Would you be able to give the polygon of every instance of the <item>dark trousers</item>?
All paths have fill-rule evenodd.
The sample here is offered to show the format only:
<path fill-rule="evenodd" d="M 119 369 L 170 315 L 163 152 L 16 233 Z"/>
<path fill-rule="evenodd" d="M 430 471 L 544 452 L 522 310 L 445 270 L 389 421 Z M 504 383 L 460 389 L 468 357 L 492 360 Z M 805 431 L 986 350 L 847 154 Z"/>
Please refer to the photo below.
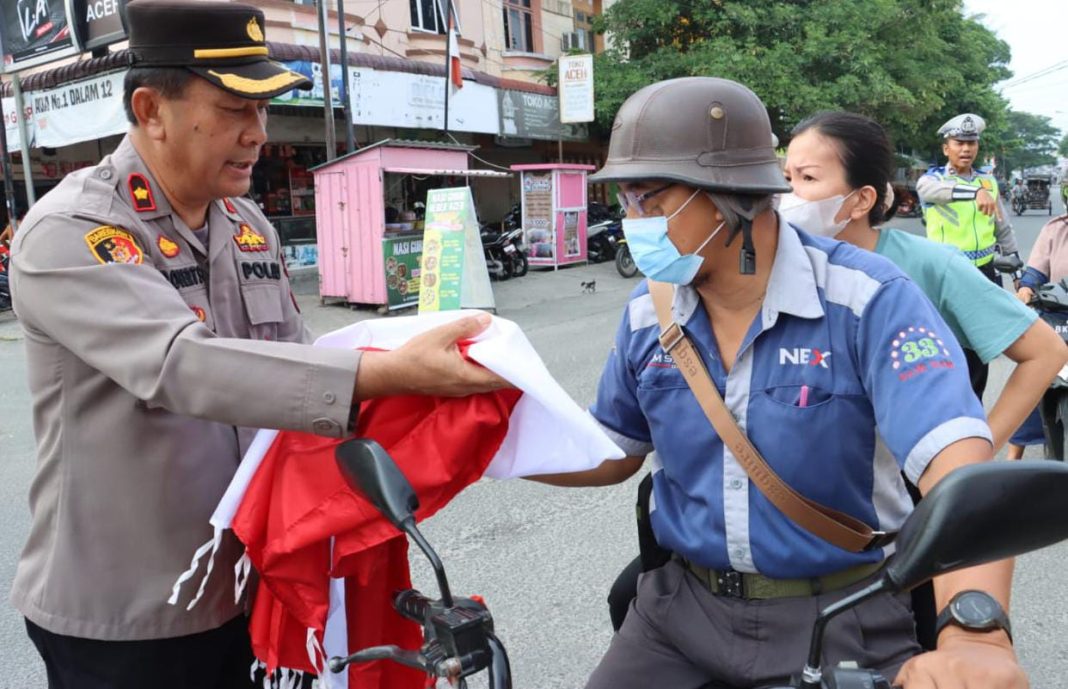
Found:
<path fill-rule="evenodd" d="M 45 662 L 49 689 L 253 689 L 250 670 L 253 659 L 245 616 L 240 616 L 219 628 L 198 634 L 173 638 L 139 641 L 102 641 L 60 635 L 47 631 L 26 619 L 27 633 Z"/>
<path fill-rule="evenodd" d="M 587 689 L 646 689 L 651 686 L 680 689 L 783 686 L 804 665 L 813 623 L 819 610 L 871 583 L 871 578 L 836 592 L 807 597 L 749 601 L 711 594 L 675 560 L 640 576 L 637 593 L 623 624 L 587 684 Z M 892 681 L 903 663 L 919 652 L 908 594 L 885 594 L 871 599 L 829 622 L 824 639 L 824 658 L 828 665 L 851 659 L 863 667 L 877 670 Z"/>

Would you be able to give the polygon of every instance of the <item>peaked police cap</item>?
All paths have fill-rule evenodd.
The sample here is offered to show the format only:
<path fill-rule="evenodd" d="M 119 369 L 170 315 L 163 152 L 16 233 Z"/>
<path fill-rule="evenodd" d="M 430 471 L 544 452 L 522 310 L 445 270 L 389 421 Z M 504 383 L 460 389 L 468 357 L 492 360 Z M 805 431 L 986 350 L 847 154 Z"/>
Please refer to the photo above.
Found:
<path fill-rule="evenodd" d="M 132 0 L 127 7 L 129 46 L 134 67 L 179 67 L 186 68 L 220 88 L 239 97 L 253 99 L 269 99 L 296 88 L 311 89 L 311 81 L 305 77 L 268 58 L 263 11 L 254 7 L 230 2 L 205 2 L 197 0 Z"/>

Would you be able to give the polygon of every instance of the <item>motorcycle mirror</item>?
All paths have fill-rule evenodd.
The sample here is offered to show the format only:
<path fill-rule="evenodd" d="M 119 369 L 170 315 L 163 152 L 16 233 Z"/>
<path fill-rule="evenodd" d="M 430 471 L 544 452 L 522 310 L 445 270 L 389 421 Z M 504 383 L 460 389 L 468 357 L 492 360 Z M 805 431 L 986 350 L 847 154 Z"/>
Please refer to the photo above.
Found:
<path fill-rule="evenodd" d="M 365 495 L 372 503 L 394 526 L 403 531 L 409 531 L 406 527 L 414 521 L 414 513 L 419 505 L 418 499 L 410 484 L 388 453 L 375 440 L 356 438 L 341 443 L 336 449 L 335 458 L 343 476 L 351 488 Z"/>
<path fill-rule="evenodd" d="M 989 462 L 959 468 L 943 478 L 919 504 L 903 525 L 896 542 L 896 552 L 884 572 L 884 580 L 894 589 L 900 591 L 911 589 L 940 574 L 1011 557 L 1047 546 L 1068 538 L 1068 520 L 1063 519 L 1063 497 L 1068 491 L 1068 466 L 1055 462 Z"/>
<path fill-rule="evenodd" d="M 355 438 L 339 444 L 335 451 L 335 459 L 344 478 L 352 489 L 365 495 L 378 510 L 397 528 L 412 538 L 428 559 L 434 571 L 442 596 L 442 601 L 446 608 L 451 608 L 454 604 L 444 567 L 439 557 L 415 525 L 415 512 L 419 506 L 419 501 L 411 485 L 392 458 L 379 443 L 371 439 Z"/>
<path fill-rule="evenodd" d="M 1063 496 L 1068 489 L 1068 466 L 1059 462 L 1041 461 L 1037 462 L 990 462 L 958 468 L 946 476 L 919 503 L 905 522 L 895 542 L 896 552 L 878 579 L 868 586 L 830 605 L 821 611 L 814 624 L 808 660 L 800 683 L 801 689 L 817 689 L 824 685 L 821 667 L 823 633 L 832 618 L 882 592 L 909 590 L 940 574 L 1007 558 L 1044 547 L 1068 538 L 1068 520 L 1063 520 Z"/>

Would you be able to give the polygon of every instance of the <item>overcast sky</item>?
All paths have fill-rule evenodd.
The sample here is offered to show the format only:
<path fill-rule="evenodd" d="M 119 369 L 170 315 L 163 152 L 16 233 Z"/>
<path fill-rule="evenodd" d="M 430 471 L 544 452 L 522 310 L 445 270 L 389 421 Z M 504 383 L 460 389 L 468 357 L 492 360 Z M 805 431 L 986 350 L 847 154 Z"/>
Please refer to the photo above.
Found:
<path fill-rule="evenodd" d="M 1012 53 L 1010 67 L 1014 74 L 1001 90 L 1013 109 L 1048 116 L 1063 133 L 1068 133 L 1068 4 L 1063 0 L 964 0 L 965 10 L 971 14 L 983 14 L 982 22 L 1010 46 Z M 1013 86 L 1012 81 L 1032 75 L 1051 67 L 1057 67 L 1054 71 L 1025 83 Z"/>

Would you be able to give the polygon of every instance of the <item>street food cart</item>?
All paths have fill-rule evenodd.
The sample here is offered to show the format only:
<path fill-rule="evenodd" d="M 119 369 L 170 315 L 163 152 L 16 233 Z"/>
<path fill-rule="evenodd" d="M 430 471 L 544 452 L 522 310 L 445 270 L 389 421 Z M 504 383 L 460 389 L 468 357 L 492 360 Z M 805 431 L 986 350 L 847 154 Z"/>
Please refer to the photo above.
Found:
<path fill-rule="evenodd" d="M 524 164 L 510 167 L 521 174 L 521 189 L 522 226 L 524 230 L 524 245 L 528 254 L 528 261 L 531 266 L 549 266 L 554 267 L 587 261 L 587 172 L 594 170 L 595 166 L 571 164 Z"/>
<path fill-rule="evenodd" d="M 351 304 L 377 305 L 389 310 L 418 305 L 419 269 L 422 251 L 423 223 L 421 217 L 429 188 L 464 186 L 471 177 L 508 177 L 511 173 L 468 169 L 469 154 L 475 147 L 446 143 L 393 140 L 385 140 L 313 168 L 321 301 L 331 298 L 342 299 Z"/>

